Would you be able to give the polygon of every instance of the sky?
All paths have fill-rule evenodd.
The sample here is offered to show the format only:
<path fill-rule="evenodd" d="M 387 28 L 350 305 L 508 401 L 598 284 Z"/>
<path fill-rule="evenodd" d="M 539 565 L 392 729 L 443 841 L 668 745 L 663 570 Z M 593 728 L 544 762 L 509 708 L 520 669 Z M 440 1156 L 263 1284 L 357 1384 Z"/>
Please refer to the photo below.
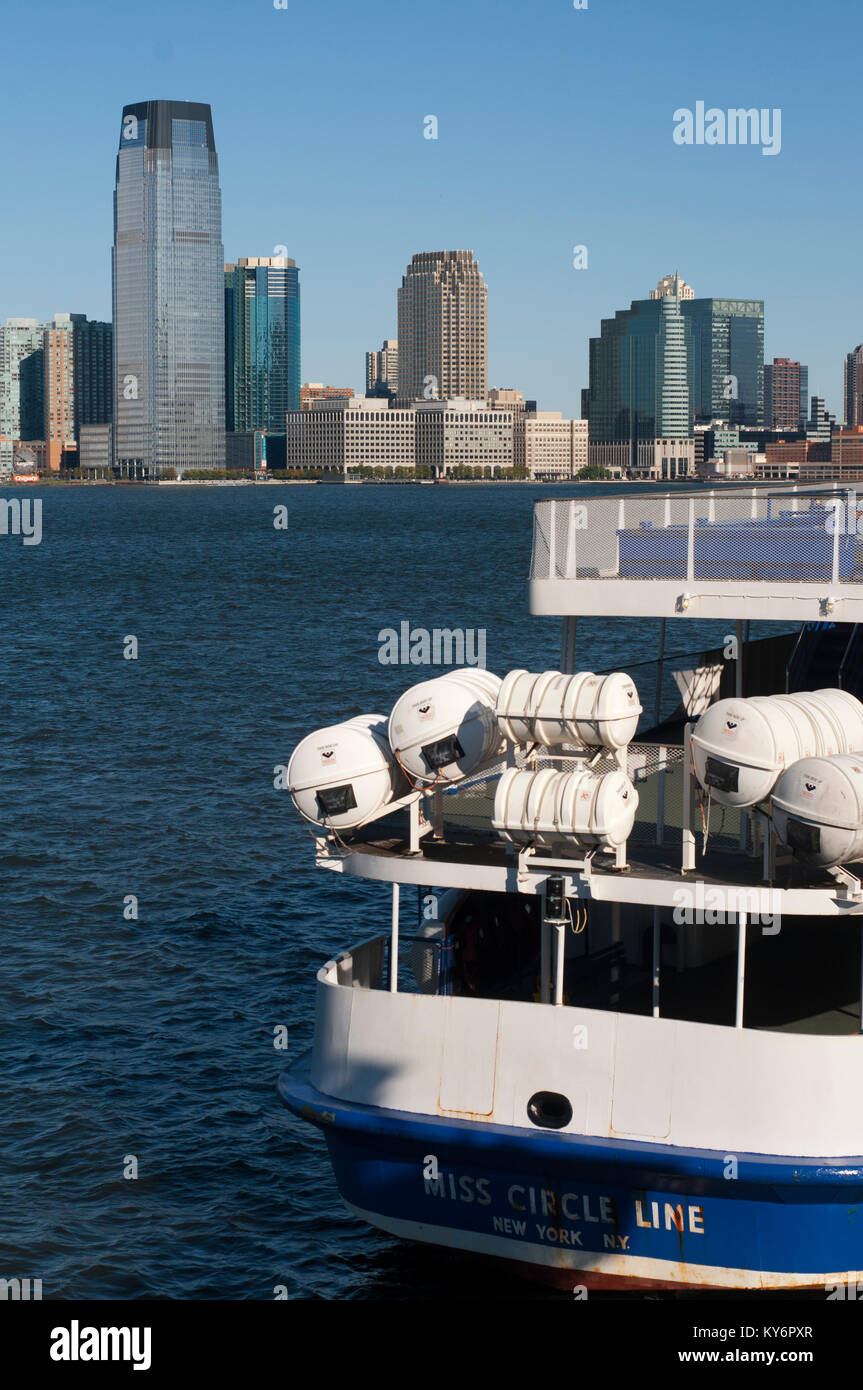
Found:
<path fill-rule="evenodd" d="M 489 386 L 516 387 L 545 409 L 580 415 L 580 388 L 587 384 L 588 340 L 614 312 L 647 295 L 661 276 L 677 269 L 698 295 L 765 299 L 765 361 L 781 355 L 808 363 L 810 387 L 841 417 L 843 356 L 863 339 L 858 91 L 863 17 L 850 0 L 728 0 L 708 6 L 688 0 L 578 0 L 437 0 L 289 0 L 282 10 L 270 0 L 148 0 L 147 5 L 119 0 L 44 1 L 5 9 L 2 30 L 10 89 L 0 122 L 3 217 L 0 221 L 0 318 L 74 312 L 111 319 L 112 185 L 122 106 L 154 98 L 210 102 L 220 166 L 225 259 L 270 254 L 283 245 L 301 268 L 302 379 L 364 389 L 364 353 L 396 334 L 396 292 L 410 257 L 420 250 L 473 249 L 489 289 Z M 702 102 L 721 111 L 741 107 L 781 111 L 781 150 L 766 156 L 759 145 L 676 144 L 674 112 Z M 586 268 L 573 268 L 575 246 L 587 247 Z M 423 138 L 429 115 L 437 117 L 438 139 Z"/>

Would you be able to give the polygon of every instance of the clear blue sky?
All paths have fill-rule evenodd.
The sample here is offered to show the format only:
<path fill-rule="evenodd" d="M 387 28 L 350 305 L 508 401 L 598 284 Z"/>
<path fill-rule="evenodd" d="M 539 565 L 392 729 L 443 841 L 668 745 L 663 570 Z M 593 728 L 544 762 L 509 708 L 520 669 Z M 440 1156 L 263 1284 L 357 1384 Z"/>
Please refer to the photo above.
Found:
<path fill-rule="evenodd" d="M 863 336 L 859 89 L 863 20 L 851 0 L 729 0 L 709 5 L 688 0 L 590 0 L 581 12 L 568 0 L 293 0 L 281 11 L 269 0 L 147 0 L 47 1 L 5 8 L 2 29 L 7 81 L 0 142 L 4 212 L 0 234 L 0 317 L 72 311 L 109 319 L 114 159 L 123 104 L 157 98 L 210 102 L 220 162 L 226 259 L 270 253 L 283 243 L 302 269 L 303 379 L 363 387 L 364 352 L 396 332 L 396 287 L 415 250 L 473 248 L 489 287 L 489 384 L 518 387 L 544 407 L 578 414 L 590 338 L 604 317 L 646 295 L 661 275 L 677 268 L 698 294 L 764 298 L 767 357 L 787 355 L 809 364 L 811 386 L 841 415 L 841 359 Z M 782 108 L 782 150 L 775 158 L 752 147 L 677 146 L 672 139 L 673 111 L 701 100 L 714 107 Z M 573 245 L 588 246 L 588 270 L 572 269 Z M 423 139 L 423 117 L 438 116 L 439 140 Z"/>

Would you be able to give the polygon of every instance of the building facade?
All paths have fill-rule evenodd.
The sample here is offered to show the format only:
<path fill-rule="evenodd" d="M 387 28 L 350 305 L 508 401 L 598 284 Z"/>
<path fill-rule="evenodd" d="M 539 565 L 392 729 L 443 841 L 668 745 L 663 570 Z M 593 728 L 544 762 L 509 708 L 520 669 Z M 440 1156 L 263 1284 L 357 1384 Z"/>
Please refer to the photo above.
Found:
<path fill-rule="evenodd" d="M 689 385 L 690 333 L 680 300 L 666 295 L 653 300 L 634 301 L 629 310 L 618 311 L 613 319 L 602 320 L 600 337 L 590 339 L 589 386 L 582 394 L 582 417 L 588 420 L 591 442 L 628 441 L 634 461 L 638 441 L 692 436 L 693 414 Z"/>
<path fill-rule="evenodd" d="M 287 257 L 243 258 L 224 267 L 225 320 L 225 376 L 226 430 L 232 432 L 262 430 L 282 431 L 286 411 L 300 409 L 301 355 L 300 300 L 299 272 L 294 260 Z"/>
<path fill-rule="evenodd" d="M 472 250 L 422 252 L 413 256 L 398 291 L 398 400 L 406 404 L 420 400 L 485 399 L 487 394 L 487 289 Z"/>
<path fill-rule="evenodd" d="M 530 478 L 540 480 L 563 480 L 575 477 L 588 466 L 588 421 L 579 419 L 565 419 L 560 412 L 520 412 L 514 423 L 516 440 L 522 437 L 521 447 L 517 441 L 515 448 L 516 466 L 521 458 Z"/>
<path fill-rule="evenodd" d="M 807 415 L 808 395 L 808 367 L 798 362 L 783 358 L 774 358 L 773 362 L 764 366 L 764 423 L 767 429 L 796 431 L 802 429 Z"/>
<path fill-rule="evenodd" d="M 12 475 L 14 447 L 18 441 L 38 441 L 43 439 L 44 421 L 44 329 L 35 318 L 12 317 L 0 329 L 0 474 Z"/>
<path fill-rule="evenodd" d="M 53 323 L 45 325 L 43 354 L 44 364 L 44 424 L 42 436 L 46 443 L 46 463 L 48 471 L 57 472 L 68 459 L 64 457 L 76 449 L 75 412 L 75 352 L 73 316 L 68 314 L 56 314 Z"/>
<path fill-rule="evenodd" d="M 764 423 L 763 345 L 764 341 L 764 303 L 759 300 L 702 298 L 681 303 L 681 312 L 690 324 L 690 388 L 695 419 L 723 418 L 729 422 L 756 428 Z"/>
<path fill-rule="evenodd" d="M 326 472 L 348 474 L 363 467 L 414 468 L 416 460 L 415 439 L 416 435 L 415 412 L 411 409 L 390 409 L 387 399 L 354 396 L 316 401 L 300 411 L 288 412 L 286 419 L 286 465 L 288 469 L 320 469 Z"/>
<path fill-rule="evenodd" d="M 114 461 L 122 475 L 156 477 L 165 468 L 187 470 L 224 468 L 225 452 L 224 255 L 221 232 L 221 193 L 210 106 L 205 104 L 173 101 L 149 101 L 123 107 L 116 167 L 113 263 L 114 379 Z"/>
<path fill-rule="evenodd" d="M 512 469 L 514 461 L 514 423 L 512 409 L 493 410 L 485 399 L 452 398 L 440 401 L 420 401 L 416 403 L 416 460 L 418 465 L 428 467 L 439 477 L 460 468 L 479 468 L 492 473 Z"/>
<path fill-rule="evenodd" d="M 366 352 L 366 395 L 394 400 L 398 393 L 398 340 L 384 340 L 381 350 Z"/>
<path fill-rule="evenodd" d="M 354 397 L 353 388 L 329 386 L 319 383 L 306 383 L 301 387 L 300 396 L 300 410 L 311 410 L 328 401 L 346 401 Z"/>
<path fill-rule="evenodd" d="M 847 427 L 851 429 L 863 424 L 863 343 L 847 354 L 845 361 L 843 387 L 844 385 L 844 420 Z"/>

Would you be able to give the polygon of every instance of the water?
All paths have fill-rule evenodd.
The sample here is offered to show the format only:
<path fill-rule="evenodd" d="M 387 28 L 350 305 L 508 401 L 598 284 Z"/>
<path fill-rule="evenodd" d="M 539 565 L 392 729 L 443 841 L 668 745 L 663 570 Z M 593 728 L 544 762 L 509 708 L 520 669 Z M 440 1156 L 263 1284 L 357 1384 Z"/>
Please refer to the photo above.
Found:
<path fill-rule="evenodd" d="M 0 848 L 3 1041 L 0 1276 L 42 1278 L 44 1298 L 270 1298 L 281 1283 L 293 1298 L 476 1298 L 509 1291 L 533 1297 L 531 1287 L 447 1253 L 404 1246 L 357 1224 L 341 1207 L 318 1132 L 294 1120 L 275 1097 L 276 1074 L 311 1043 L 315 970 L 323 961 L 388 921 L 385 889 L 315 872 L 308 834 L 272 778 L 299 738 L 316 726 L 389 706 L 422 672 L 378 663 L 378 631 L 398 626 L 485 628 L 489 668 L 558 666 L 560 622 L 528 616 L 526 597 L 534 488 L 507 484 L 440 487 L 51 488 L 43 490 L 43 542 L 36 547 L 0 536 L 3 827 Z M 654 627 L 602 620 L 581 631 L 580 662 L 597 669 L 654 655 Z M 288 505 L 289 530 L 274 529 L 273 508 Z M 290 1030 L 287 1055 L 272 1045 L 279 1024 Z M 138 660 L 123 659 L 128 637 L 138 638 Z"/>

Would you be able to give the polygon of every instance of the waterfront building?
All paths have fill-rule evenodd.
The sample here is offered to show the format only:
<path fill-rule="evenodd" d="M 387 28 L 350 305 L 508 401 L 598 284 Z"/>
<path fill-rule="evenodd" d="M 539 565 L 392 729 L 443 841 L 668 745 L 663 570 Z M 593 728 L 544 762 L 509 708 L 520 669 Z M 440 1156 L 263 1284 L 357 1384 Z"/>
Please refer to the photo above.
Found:
<path fill-rule="evenodd" d="M 241 258 L 224 268 L 225 324 L 225 375 L 226 429 L 231 432 L 282 430 L 286 411 L 300 409 L 301 349 L 299 272 L 295 260 L 285 257 Z"/>
<path fill-rule="evenodd" d="M 514 423 L 512 409 L 493 410 L 485 399 L 455 398 L 438 401 L 418 401 L 415 406 L 416 422 L 416 460 L 418 465 L 428 467 L 439 477 L 463 467 L 479 468 L 492 473 L 512 469 L 514 462 Z"/>
<path fill-rule="evenodd" d="M 416 462 L 415 441 L 415 412 L 410 409 L 391 409 L 386 399 L 361 396 L 319 399 L 301 410 L 286 413 L 286 451 L 285 466 L 289 469 L 321 469 L 326 472 L 351 473 L 362 467 L 413 468 Z"/>
<path fill-rule="evenodd" d="M 517 466 L 523 466 L 531 478 L 547 480 L 574 478 L 588 465 L 588 421 L 578 419 L 565 419 L 561 412 L 542 412 L 533 410 L 518 413 L 514 421 L 516 444 L 514 452 Z"/>
<path fill-rule="evenodd" d="M 113 455 L 112 424 L 96 423 L 81 425 L 78 437 L 78 466 L 84 471 L 100 477 L 112 476 Z"/>
<path fill-rule="evenodd" d="M 398 291 L 398 400 L 406 404 L 419 400 L 486 399 L 487 389 L 487 287 L 471 250 L 422 252 L 413 256 Z"/>
<path fill-rule="evenodd" d="M 764 366 L 764 423 L 768 429 L 799 431 L 805 423 L 808 401 L 808 367 L 786 358 L 774 358 L 773 362 Z"/>
<path fill-rule="evenodd" d="M 366 396 L 379 397 L 394 400 L 398 393 L 398 340 L 384 340 L 381 350 L 366 352 Z"/>
<path fill-rule="evenodd" d="M 78 462 L 65 457 L 76 449 L 75 422 L 75 365 L 73 316 L 69 314 L 56 314 L 52 323 L 45 325 L 43 343 L 44 383 L 43 389 L 44 411 L 43 437 L 46 443 L 46 464 L 49 472 L 59 471 L 64 462 Z"/>
<path fill-rule="evenodd" d="M 844 422 L 849 429 L 863 424 L 863 343 L 847 354 L 844 367 Z"/>
<path fill-rule="evenodd" d="M 353 398 L 354 394 L 353 388 L 329 386 L 319 383 L 306 383 L 301 387 L 300 396 L 300 410 L 311 410 L 328 401 L 345 401 Z"/>
<path fill-rule="evenodd" d="M 122 475 L 156 477 L 165 468 L 187 470 L 224 468 L 225 452 L 224 255 L 221 232 L 221 192 L 210 105 L 176 101 L 150 101 L 124 106 L 117 153 L 114 216 L 113 279 L 115 464 Z"/>
<path fill-rule="evenodd" d="M 11 317 L 0 330 L 0 471 L 12 473 L 13 443 L 23 440 L 42 440 L 44 424 L 44 329 L 35 318 Z"/>

